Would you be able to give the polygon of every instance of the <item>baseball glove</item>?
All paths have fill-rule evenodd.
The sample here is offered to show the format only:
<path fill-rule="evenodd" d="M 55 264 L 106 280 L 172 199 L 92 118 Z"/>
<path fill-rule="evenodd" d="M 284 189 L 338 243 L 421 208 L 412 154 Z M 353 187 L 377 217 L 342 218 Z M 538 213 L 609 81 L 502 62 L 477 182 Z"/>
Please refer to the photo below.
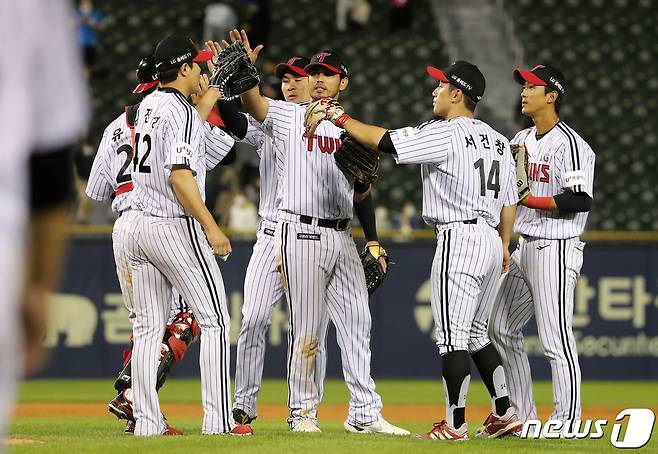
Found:
<path fill-rule="evenodd" d="M 387 273 L 383 268 L 378 258 L 383 257 L 388 265 L 389 260 L 386 250 L 378 244 L 368 246 L 366 245 L 360 256 L 361 262 L 364 270 L 368 292 L 371 296 L 383 281 Z"/>
<path fill-rule="evenodd" d="M 243 93 L 259 84 L 259 79 L 256 68 L 252 63 L 241 41 L 236 41 L 223 50 L 213 58 L 212 62 L 215 67 L 214 71 L 209 80 L 211 86 L 215 86 L 219 88 L 223 100 L 233 100 Z"/>
<path fill-rule="evenodd" d="M 511 144 L 511 150 L 516 166 L 516 184 L 519 197 L 519 200 L 523 200 L 530 192 L 528 173 L 528 154 L 524 145 L 520 144 Z"/>
<path fill-rule="evenodd" d="M 365 184 L 370 184 L 377 180 L 378 176 L 379 158 L 379 152 L 371 149 L 358 142 L 346 132 L 343 132 L 340 137 L 342 144 L 340 148 L 334 153 L 334 157 L 336 164 L 341 171 L 348 177 Z"/>
<path fill-rule="evenodd" d="M 321 121 L 328 120 L 335 124 L 345 114 L 344 110 L 335 99 L 327 97 L 328 98 L 322 98 L 311 103 L 307 107 L 305 115 L 304 123 L 306 130 L 307 137 L 311 137 Z"/>

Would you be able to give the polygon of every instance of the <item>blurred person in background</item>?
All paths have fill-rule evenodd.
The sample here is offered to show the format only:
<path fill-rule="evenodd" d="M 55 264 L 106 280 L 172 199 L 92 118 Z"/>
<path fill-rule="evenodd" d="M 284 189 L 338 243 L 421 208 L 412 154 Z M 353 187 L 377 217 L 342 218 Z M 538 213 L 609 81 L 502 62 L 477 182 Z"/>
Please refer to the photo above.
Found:
<path fill-rule="evenodd" d="M 65 238 L 72 188 L 71 161 L 72 149 L 85 130 L 87 115 L 87 93 L 73 31 L 70 27 L 71 6 L 61 0 L 42 2 L 35 0 L 12 1 L 0 4 L 0 72 L 0 122 L 3 139 L 3 164 L 0 168 L 0 205 L 3 215 L 0 225 L 0 305 L 4 322 L 0 341 L 3 346 L 0 356 L 0 437 L 5 436 L 18 381 L 23 372 L 32 373 L 39 369 L 45 360 L 43 341 L 46 332 L 47 294 L 56 288 L 62 257 L 66 247 Z"/>
<path fill-rule="evenodd" d="M 76 28 L 77 26 L 76 35 L 79 43 L 82 48 L 83 59 L 85 67 L 85 76 L 89 78 L 96 60 L 98 41 L 98 35 L 97 31 L 102 30 L 104 18 L 100 11 L 94 8 L 92 0 L 79 0 L 78 7 L 75 12 Z"/>

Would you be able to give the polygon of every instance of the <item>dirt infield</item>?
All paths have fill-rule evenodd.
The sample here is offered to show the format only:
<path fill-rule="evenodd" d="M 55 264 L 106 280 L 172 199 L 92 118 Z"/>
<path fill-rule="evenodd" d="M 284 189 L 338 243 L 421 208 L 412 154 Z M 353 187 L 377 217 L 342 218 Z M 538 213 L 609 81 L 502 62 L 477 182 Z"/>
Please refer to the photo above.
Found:
<path fill-rule="evenodd" d="M 108 413 L 106 403 L 79 403 L 73 404 L 51 403 L 21 403 L 16 406 L 14 414 L 15 418 L 55 418 L 78 417 L 114 417 Z M 385 417 L 393 421 L 432 421 L 442 419 L 444 411 L 443 407 L 438 405 L 385 405 L 383 411 Z M 202 408 L 200 404 L 163 404 L 163 412 L 170 418 L 202 418 Z M 259 409 L 259 419 L 280 420 L 285 420 L 289 414 L 286 406 L 282 404 L 260 404 Z M 614 420 L 621 407 L 594 407 L 590 406 L 583 409 L 583 419 L 601 419 Z M 337 420 L 343 420 L 347 414 L 347 404 L 322 404 L 319 408 L 319 415 L 320 419 Z M 478 405 L 468 405 L 467 410 L 467 419 L 484 420 L 491 410 L 490 406 Z M 553 408 L 545 406 L 538 408 L 540 418 L 544 419 L 548 417 Z M 654 407 L 653 412 L 658 414 L 658 407 Z"/>

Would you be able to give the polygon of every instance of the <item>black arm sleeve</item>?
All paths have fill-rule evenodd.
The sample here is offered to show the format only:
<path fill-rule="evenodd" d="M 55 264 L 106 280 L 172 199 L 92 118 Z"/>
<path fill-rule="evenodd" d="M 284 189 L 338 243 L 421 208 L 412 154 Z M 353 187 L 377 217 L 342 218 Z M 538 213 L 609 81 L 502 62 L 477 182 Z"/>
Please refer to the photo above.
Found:
<path fill-rule="evenodd" d="M 73 184 L 72 163 L 73 147 L 65 147 L 46 152 L 42 151 L 32 154 L 29 161 L 30 199 L 30 207 L 33 212 L 52 208 L 68 201 L 73 196 Z"/>
<path fill-rule="evenodd" d="M 390 137 L 390 133 L 388 130 L 382 137 L 378 145 L 378 150 L 389 154 L 395 154 L 396 152 L 394 145 Z"/>
<path fill-rule="evenodd" d="M 227 154 L 218 164 L 218 165 L 223 166 L 229 165 L 235 162 L 237 154 L 236 151 L 236 146 L 237 142 L 236 142 Z"/>
<path fill-rule="evenodd" d="M 247 134 L 248 122 L 244 115 L 239 111 L 235 101 L 230 101 L 221 100 L 217 102 L 221 117 L 227 129 L 236 136 L 239 140 L 243 140 Z"/>
<path fill-rule="evenodd" d="M 554 196 L 555 203 L 559 211 L 566 213 L 583 212 L 587 212 L 591 209 L 592 203 L 592 198 L 584 192 L 580 192 L 574 193 L 568 191 Z"/>
<path fill-rule="evenodd" d="M 367 241 L 378 241 L 373 201 L 370 193 L 360 202 L 354 202 L 354 209 L 364 232 Z"/>

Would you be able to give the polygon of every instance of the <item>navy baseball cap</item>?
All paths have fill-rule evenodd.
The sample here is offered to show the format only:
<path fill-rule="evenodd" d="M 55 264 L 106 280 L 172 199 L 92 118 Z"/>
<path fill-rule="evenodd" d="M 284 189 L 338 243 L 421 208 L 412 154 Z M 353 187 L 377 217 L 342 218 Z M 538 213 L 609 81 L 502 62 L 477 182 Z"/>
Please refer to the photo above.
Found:
<path fill-rule="evenodd" d="M 456 61 L 445 70 L 440 70 L 431 66 L 426 68 L 428 74 L 435 79 L 445 83 L 449 83 L 457 88 L 461 89 L 463 93 L 476 103 L 481 100 L 485 90 L 486 84 L 485 78 L 477 66 L 465 61 Z"/>
<path fill-rule="evenodd" d="M 308 74 L 314 68 L 322 67 L 329 70 L 335 74 L 339 74 L 342 76 L 348 76 L 348 70 L 338 54 L 330 50 L 324 50 L 317 53 L 311 58 L 310 63 L 305 66 L 304 69 Z"/>
<path fill-rule="evenodd" d="M 132 93 L 136 94 L 144 92 L 150 89 L 158 84 L 158 76 L 153 55 L 144 58 L 140 61 L 136 72 L 136 76 L 139 83 Z"/>
<path fill-rule="evenodd" d="M 561 95 L 565 95 L 566 89 L 566 81 L 564 75 L 557 69 L 551 66 L 543 64 L 538 64 L 530 70 L 524 70 L 520 68 L 516 68 L 513 73 L 514 80 L 523 86 L 526 82 L 539 86 L 548 86 L 559 92 Z"/>
<path fill-rule="evenodd" d="M 213 56 L 212 52 L 208 50 L 198 50 L 195 46 L 191 39 L 174 36 L 168 36 L 159 42 L 155 50 L 154 56 L 156 71 L 161 72 L 180 67 L 183 63 L 199 62 L 203 62 L 211 60 Z"/>
<path fill-rule="evenodd" d="M 275 75 L 279 78 L 283 78 L 284 73 L 288 73 L 304 77 L 308 76 L 308 73 L 304 70 L 305 66 L 309 64 L 310 60 L 309 58 L 302 56 L 293 56 L 286 61 L 278 64 L 275 68 Z"/>

